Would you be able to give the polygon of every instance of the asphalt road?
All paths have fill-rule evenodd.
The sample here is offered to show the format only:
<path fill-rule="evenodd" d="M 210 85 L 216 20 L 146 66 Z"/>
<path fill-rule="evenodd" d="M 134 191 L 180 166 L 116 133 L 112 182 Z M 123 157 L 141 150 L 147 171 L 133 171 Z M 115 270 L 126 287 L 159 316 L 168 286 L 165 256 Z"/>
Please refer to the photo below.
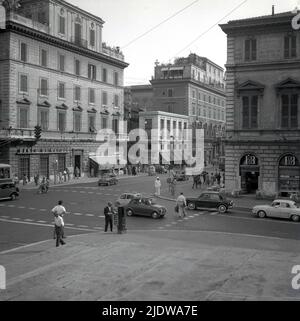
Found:
<path fill-rule="evenodd" d="M 56 205 L 58 200 L 62 199 L 66 208 L 69 213 L 65 217 L 65 228 L 67 236 L 87 233 L 104 232 L 104 218 L 103 209 L 109 200 L 114 202 L 122 192 L 140 192 L 150 195 L 154 191 L 154 177 L 139 177 L 120 180 L 118 186 L 98 187 L 96 183 L 82 184 L 52 187 L 48 194 L 37 194 L 35 190 L 23 190 L 19 199 L 14 201 L 0 201 L 0 252 L 20 246 L 53 238 L 53 217 L 50 210 Z M 250 210 L 243 212 L 234 210 L 227 214 L 222 215 L 214 211 L 188 211 L 188 217 L 182 220 L 178 219 L 174 212 L 174 203 L 170 201 L 158 200 L 157 202 L 167 207 L 168 211 L 166 218 L 156 220 L 145 217 L 127 217 L 128 234 L 132 230 L 140 231 L 149 230 L 165 232 L 169 230 L 194 231 L 211 231 L 247 235 L 254 235 L 287 239 L 300 239 L 300 224 L 278 219 L 259 219 L 252 216 Z"/>

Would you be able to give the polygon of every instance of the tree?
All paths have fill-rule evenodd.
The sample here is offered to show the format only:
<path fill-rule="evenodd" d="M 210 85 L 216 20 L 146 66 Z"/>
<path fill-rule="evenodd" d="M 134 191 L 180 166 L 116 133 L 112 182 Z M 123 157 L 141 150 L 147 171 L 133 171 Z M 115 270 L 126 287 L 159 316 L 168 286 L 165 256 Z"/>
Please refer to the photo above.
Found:
<path fill-rule="evenodd" d="M 34 131 L 34 135 L 37 142 L 41 137 L 42 131 L 42 130 L 41 126 L 37 125 L 36 127 L 35 125 Z"/>

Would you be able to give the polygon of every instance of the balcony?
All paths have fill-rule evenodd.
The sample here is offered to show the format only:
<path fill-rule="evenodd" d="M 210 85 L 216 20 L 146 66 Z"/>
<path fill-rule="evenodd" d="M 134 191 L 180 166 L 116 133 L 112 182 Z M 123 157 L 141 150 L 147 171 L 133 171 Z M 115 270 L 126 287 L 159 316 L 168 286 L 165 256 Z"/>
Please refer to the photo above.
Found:
<path fill-rule="evenodd" d="M 88 41 L 85 39 L 80 38 L 76 37 L 72 37 L 71 40 L 72 43 L 76 45 L 84 48 L 88 48 Z"/>
<path fill-rule="evenodd" d="M 35 140 L 34 134 L 34 130 L 27 129 L 23 129 L 7 128 L 9 129 L 4 129 L 0 130 L 0 140 L 14 141 L 15 140 L 25 140 L 30 141 Z"/>
<path fill-rule="evenodd" d="M 102 53 L 109 56 L 117 59 L 120 60 L 124 61 L 124 56 L 122 52 L 121 52 L 119 47 L 112 47 L 108 46 L 105 42 L 103 42 L 102 47 Z"/>
<path fill-rule="evenodd" d="M 49 34 L 49 26 L 25 17 L 12 12 L 13 13 L 10 13 L 8 17 L 8 21 L 16 22 L 17 23 L 28 27 L 45 33 Z"/>

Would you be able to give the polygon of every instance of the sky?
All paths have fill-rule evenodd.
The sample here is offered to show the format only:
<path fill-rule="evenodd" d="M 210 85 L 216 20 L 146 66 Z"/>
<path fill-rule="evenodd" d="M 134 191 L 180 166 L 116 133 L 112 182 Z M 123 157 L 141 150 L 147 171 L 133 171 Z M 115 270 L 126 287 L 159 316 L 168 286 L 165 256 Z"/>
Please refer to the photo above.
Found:
<path fill-rule="evenodd" d="M 103 28 L 103 41 L 112 46 L 119 46 L 125 56 L 125 61 L 131 64 L 125 69 L 124 78 L 124 85 L 133 85 L 148 84 L 154 73 L 155 60 L 161 63 L 172 63 L 176 57 L 187 57 L 191 52 L 206 57 L 223 67 L 226 62 L 226 36 L 217 24 L 232 20 L 271 14 L 273 4 L 275 8 L 275 13 L 290 11 L 296 7 L 300 8 L 300 0 L 187 0 L 83 0 L 66 0 L 69 2 L 101 18 L 105 21 Z"/>

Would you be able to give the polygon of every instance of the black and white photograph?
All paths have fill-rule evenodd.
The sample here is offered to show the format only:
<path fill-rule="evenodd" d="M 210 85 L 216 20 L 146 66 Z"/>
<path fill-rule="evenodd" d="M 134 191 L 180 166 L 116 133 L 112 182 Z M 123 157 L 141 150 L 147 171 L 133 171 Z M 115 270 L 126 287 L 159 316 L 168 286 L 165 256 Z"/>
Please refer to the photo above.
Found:
<path fill-rule="evenodd" d="M 132 319 L 165 317 L 200 318 L 202 305 L 207 302 L 276 301 L 300 301 L 300 1 L 296 0 L 66 0 L 0 0 L 0 302 L 48 301 L 98 302 L 97 315 L 102 318 Z"/>

